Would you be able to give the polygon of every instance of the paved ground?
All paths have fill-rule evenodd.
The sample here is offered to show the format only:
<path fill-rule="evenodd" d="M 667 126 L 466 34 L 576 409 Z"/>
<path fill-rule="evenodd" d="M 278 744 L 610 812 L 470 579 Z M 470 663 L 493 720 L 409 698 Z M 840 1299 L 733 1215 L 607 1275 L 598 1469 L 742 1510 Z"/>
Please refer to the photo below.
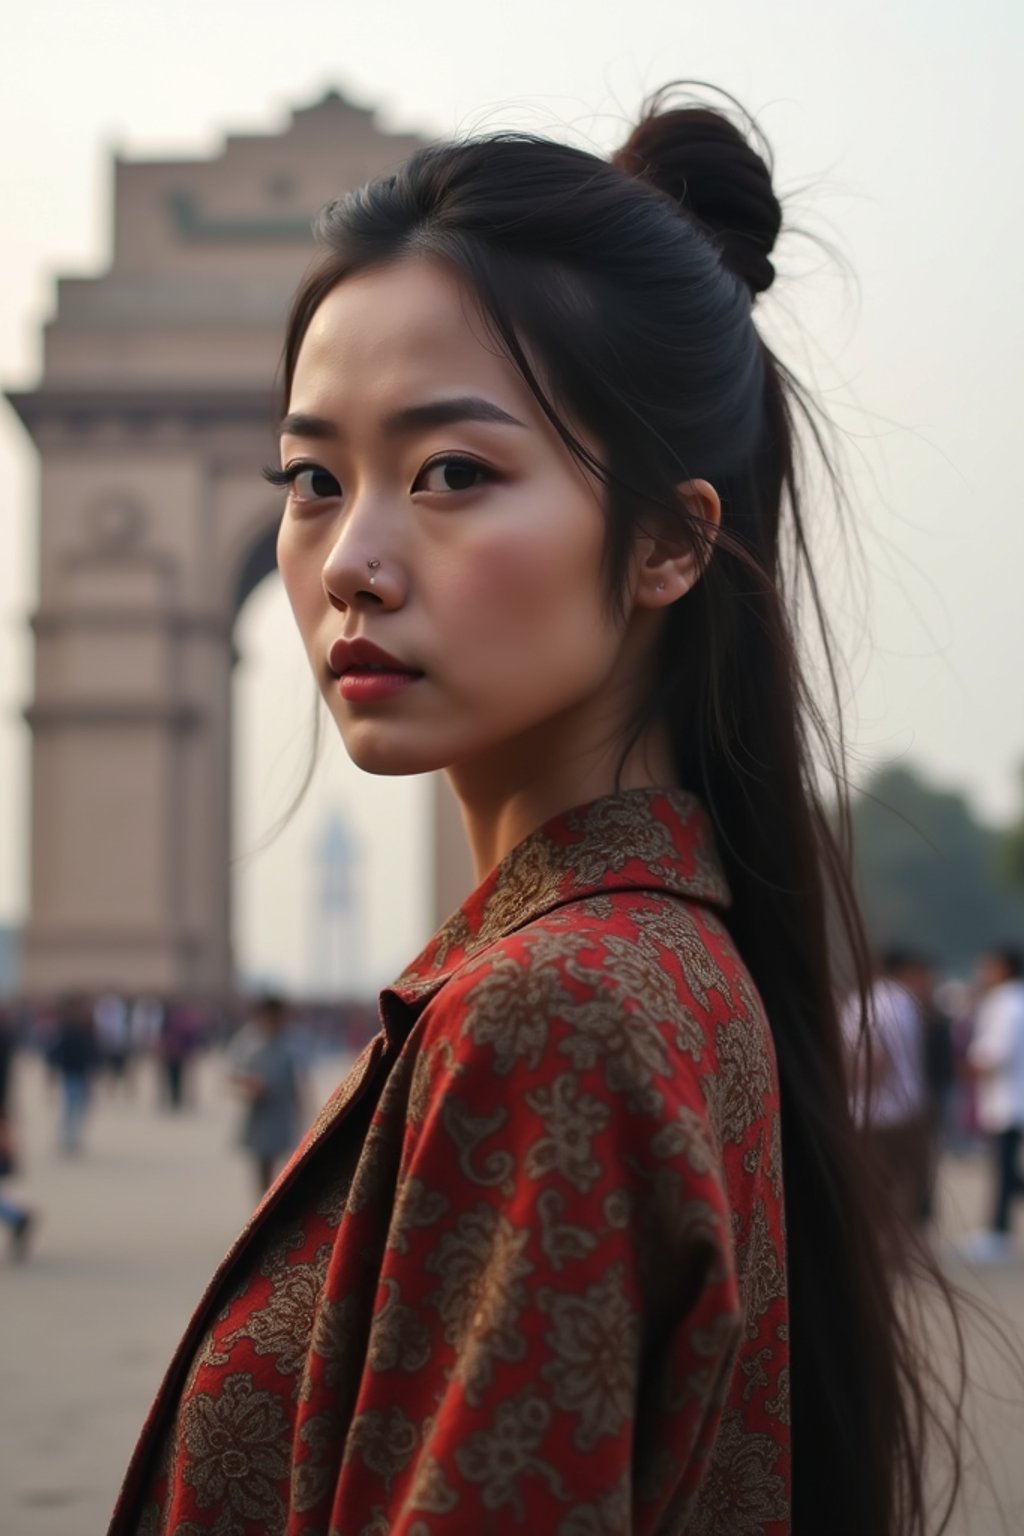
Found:
<path fill-rule="evenodd" d="M 155 1084 L 143 1073 L 132 1098 L 101 1097 L 87 1130 L 87 1152 L 79 1161 L 64 1160 L 55 1150 L 56 1105 L 36 1062 L 19 1064 L 22 1138 L 29 1174 L 24 1189 L 43 1214 L 30 1261 L 21 1267 L 0 1262 L 0 1527 L 4 1536 L 102 1536 L 127 1457 L 164 1364 L 205 1281 L 251 1206 L 248 1168 L 232 1146 L 235 1111 L 217 1058 L 202 1064 L 194 1108 L 176 1117 L 155 1109 Z M 987 1536 L 1024 1531 L 1024 1402 L 1011 1383 L 1003 1352 L 974 1345 L 974 1374 L 985 1377 L 989 1392 L 976 1394 L 975 1419 L 1005 1511 L 1005 1524 L 994 1516 L 992 1495 L 973 1479 L 956 1536 Z M 1001 1310 L 1024 1349 L 1024 1258 L 978 1275 L 950 1260 L 949 1273 Z M 970 1161 L 948 1165 L 943 1180 L 943 1235 L 949 1239 L 977 1221 L 984 1197 L 983 1168 Z M 332 1060 L 318 1071 L 318 1088 L 325 1097 L 345 1065 Z M 935 1348 L 949 1355 L 945 1329 L 935 1327 Z"/>

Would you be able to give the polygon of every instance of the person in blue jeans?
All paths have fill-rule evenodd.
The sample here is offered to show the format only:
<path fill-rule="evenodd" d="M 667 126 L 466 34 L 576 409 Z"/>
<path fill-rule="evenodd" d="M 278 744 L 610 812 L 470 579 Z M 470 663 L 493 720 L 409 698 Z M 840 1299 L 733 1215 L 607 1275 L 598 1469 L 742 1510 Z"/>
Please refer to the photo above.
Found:
<path fill-rule="evenodd" d="M 13 1256 L 19 1260 L 25 1257 L 29 1238 L 35 1215 L 29 1208 L 0 1191 L 0 1221 L 10 1229 L 11 1235 Z"/>
<path fill-rule="evenodd" d="M 979 1125 L 989 1140 L 993 1179 L 992 1210 L 989 1227 L 973 1234 L 964 1245 L 968 1256 L 976 1262 L 996 1262 L 1013 1257 L 1012 1207 L 1024 1194 L 1024 1175 L 1018 1163 L 1024 1134 L 1024 954 L 1010 946 L 991 948 L 978 965 L 977 980 L 981 996 L 967 1058 L 976 1084 Z"/>
<path fill-rule="evenodd" d="M 16 1171 L 17 1159 L 9 1112 L 9 1094 L 10 1070 L 15 1048 L 14 1023 L 8 1008 L 0 1006 L 0 1182 Z M 11 1231 L 13 1256 L 19 1259 L 24 1257 L 34 1216 L 29 1208 L 11 1197 L 0 1188 L 0 1221 Z"/>

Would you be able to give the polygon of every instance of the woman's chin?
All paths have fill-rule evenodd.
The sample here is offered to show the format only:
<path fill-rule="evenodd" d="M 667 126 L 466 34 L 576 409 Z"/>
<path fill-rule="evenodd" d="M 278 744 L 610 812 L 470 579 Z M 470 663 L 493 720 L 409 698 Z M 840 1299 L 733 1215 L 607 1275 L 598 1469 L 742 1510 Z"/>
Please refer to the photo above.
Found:
<path fill-rule="evenodd" d="M 402 739 L 402 733 L 381 728 L 382 723 L 362 722 L 348 722 L 341 730 L 343 743 L 350 759 L 361 771 L 378 776 L 409 776 L 427 773 L 445 768 L 450 760 L 437 746 L 432 751 L 429 744 L 421 740 Z"/>

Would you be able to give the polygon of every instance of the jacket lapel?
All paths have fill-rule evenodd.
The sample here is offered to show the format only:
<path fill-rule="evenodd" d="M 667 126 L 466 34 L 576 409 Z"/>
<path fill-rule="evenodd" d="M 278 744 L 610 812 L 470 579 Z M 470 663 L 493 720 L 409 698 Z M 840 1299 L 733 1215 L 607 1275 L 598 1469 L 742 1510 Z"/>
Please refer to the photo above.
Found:
<path fill-rule="evenodd" d="M 612 794 L 558 816 L 528 836 L 504 858 L 448 920 L 398 980 L 382 994 L 382 1006 L 421 1008 L 465 962 L 493 943 L 560 906 L 602 893 L 639 889 L 665 892 L 724 909 L 730 905 L 730 891 L 717 854 L 711 820 L 700 799 L 682 790 L 645 788 Z"/>

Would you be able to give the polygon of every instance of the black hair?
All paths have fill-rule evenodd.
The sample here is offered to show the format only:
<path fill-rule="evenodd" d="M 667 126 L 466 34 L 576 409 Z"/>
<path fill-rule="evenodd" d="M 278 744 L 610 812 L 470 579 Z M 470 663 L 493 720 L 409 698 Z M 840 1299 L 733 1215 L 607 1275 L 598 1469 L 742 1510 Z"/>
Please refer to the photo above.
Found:
<path fill-rule="evenodd" d="M 931 957 L 923 951 L 913 947 L 901 945 L 891 945 L 882 950 L 879 955 L 879 970 L 885 976 L 896 977 L 910 969 L 934 969 L 934 963 Z"/>
<path fill-rule="evenodd" d="M 986 952 L 988 957 L 997 961 L 1003 966 L 1009 979 L 1020 979 L 1024 973 L 1024 955 L 1019 948 L 1012 945 L 1001 945 L 991 946 Z"/>
<path fill-rule="evenodd" d="M 256 999 L 255 1006 L 256 1012 L 261 1015 L 283 1016 L 287 1006 L 283 998 L 275 993 L 266 993 L 261 995 Z"/>

